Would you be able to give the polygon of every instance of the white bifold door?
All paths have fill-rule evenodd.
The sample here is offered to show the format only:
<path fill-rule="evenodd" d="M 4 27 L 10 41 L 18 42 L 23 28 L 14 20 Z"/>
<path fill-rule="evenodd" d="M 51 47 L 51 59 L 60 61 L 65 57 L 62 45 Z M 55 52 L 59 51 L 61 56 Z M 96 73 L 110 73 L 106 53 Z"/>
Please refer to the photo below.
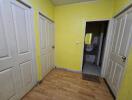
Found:
<path fill-rule="evenodd" d="M 37 82 L 36 77 L 34 53 L 33 37 L 33 28 L 31 18 L 32 20 L 31 13 L 31 9 L 18 2 L 14 0 L 0 0 L 0 100 L 18 100 L 28 92 L 36 83 Z"/>
<path fill-rule="evenodd" d="M 54 68 L 54 23 L 48 19 L 43 15 L 40 13 L 39 14 L 39 20 L 40 36 L 40 40 L 41 56 L 42 71 L 42 75 L 43 77 L 50 71 Z"/>
<path fill-rule="evenodd" d="M 106 77 L 107 81 L 111 88 L 115 96 L 119 95 L 118 94 L 119 87 L 120 87 L 124 72 L 127 61 L 127 59 L 130 47 L 131 47 L 132 39 L 132 9 L 129 9 L 129 10 L 120 15 L 114 19 L 114 27 L 112 35 L 113 33 L 113 35 L 111 48 L 109 56 L 108 65 L 107 74 L 106 72 Z"/>

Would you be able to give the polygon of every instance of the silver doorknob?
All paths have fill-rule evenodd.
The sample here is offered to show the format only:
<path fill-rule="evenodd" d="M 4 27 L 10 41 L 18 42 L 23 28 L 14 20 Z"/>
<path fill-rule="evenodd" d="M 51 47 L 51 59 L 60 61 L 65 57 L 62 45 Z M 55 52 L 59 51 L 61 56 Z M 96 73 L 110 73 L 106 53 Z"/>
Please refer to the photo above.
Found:
<path fill-rule="evenodd" d="M 53 50 L 55 47 L 56 46 L 52 46 Z"/>
<path fill-rule="evenodd" d="M 124 56 L 122 56 L 123 63 L 124 62 L 126 61 L 126 57 Z"/>

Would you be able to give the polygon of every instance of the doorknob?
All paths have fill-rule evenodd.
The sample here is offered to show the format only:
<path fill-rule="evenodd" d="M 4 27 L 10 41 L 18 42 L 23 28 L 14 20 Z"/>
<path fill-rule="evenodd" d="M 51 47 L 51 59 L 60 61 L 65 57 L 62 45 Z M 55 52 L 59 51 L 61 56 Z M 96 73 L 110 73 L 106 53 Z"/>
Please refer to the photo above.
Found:
<path fill-rule="evenodd" d="M 124 56 L 122 56 L 123 63 L 124 62 L 126 61 L 126 57 Z"/>
<path fill-rule="evenodd" d="M 56 46 L 52 46 L 53 50 L 55 47 Z"/>

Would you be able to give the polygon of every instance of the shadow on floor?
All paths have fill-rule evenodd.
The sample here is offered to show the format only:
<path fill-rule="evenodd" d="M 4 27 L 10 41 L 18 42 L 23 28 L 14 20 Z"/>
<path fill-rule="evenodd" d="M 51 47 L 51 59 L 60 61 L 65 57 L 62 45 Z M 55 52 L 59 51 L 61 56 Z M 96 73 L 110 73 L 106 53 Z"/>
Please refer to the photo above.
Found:
<path fill-rule="evenodd" d="M 85 61 L 83 68 L 83 74 L 93 75 L 98 76 L 102 75 L 101 74 L 101 67 L 97 66 L 97 65 L 86 62 Z"/>

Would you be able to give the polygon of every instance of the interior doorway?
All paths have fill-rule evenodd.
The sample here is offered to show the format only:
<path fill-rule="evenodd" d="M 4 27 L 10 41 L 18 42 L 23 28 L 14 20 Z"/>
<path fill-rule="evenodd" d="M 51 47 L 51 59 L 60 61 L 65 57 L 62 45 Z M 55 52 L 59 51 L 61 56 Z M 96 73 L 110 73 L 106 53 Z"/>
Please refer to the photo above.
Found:
<path fill-rule="evenodd" d="M 105 21 L 94 21 L 86 22 L 85 36 L 83 57 L 83 62 L 82 73 L 84 74 L 97 76 L 101 76 L 101 72 L 103 60 L 104 51 L 106 40 L 107 33 L 109 21 L 107 20 Z"/>

